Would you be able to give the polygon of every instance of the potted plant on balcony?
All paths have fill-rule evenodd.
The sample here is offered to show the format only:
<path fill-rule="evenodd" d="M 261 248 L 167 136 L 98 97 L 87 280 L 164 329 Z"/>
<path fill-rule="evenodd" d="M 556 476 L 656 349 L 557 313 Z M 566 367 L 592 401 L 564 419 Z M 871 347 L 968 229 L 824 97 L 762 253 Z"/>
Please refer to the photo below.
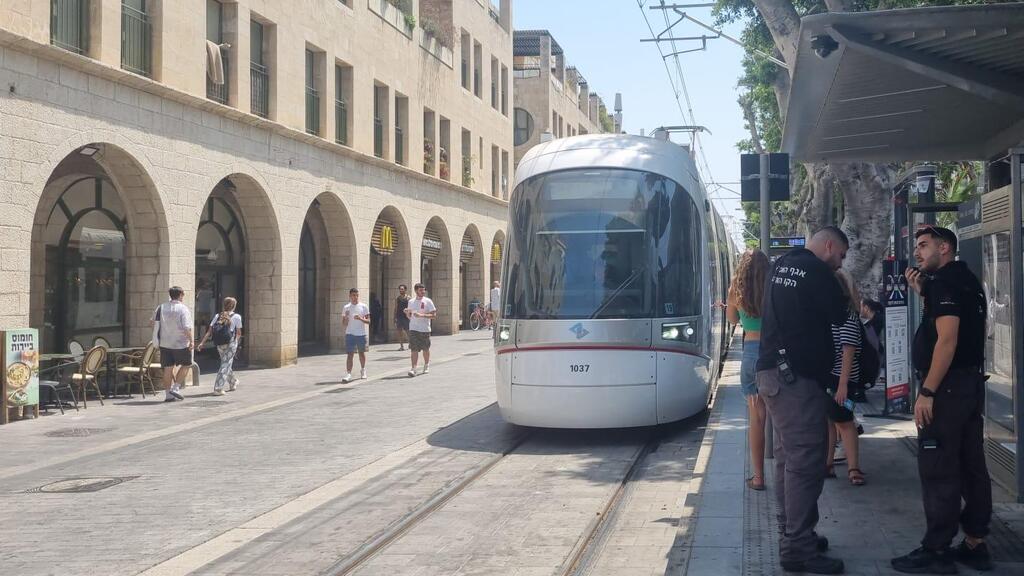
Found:
<path fill-rule="evenodd" d="M 439 147 L 439 174 L 441 178 L 446 180 L 450 179 L 450 173 L 448 161 L 448 156 L 446 151 L 444 147 Z"/>
<path fill-rule="evenodd" d="M 428 139 L 424 139 L 423 148 L 424 167 L 423 168 L 424 172 L 429 174 L 433 172 L 434 152 L 433 143 Z"/>
<path fill-rule="evenodd" d="M 475 159 L 475 155 L 470 155 L 468 159 L 464 159 L 463 164 L 462 184 L 466 187 L 472 187 L 475 181 L 472 172 L 472 166 Z"/>

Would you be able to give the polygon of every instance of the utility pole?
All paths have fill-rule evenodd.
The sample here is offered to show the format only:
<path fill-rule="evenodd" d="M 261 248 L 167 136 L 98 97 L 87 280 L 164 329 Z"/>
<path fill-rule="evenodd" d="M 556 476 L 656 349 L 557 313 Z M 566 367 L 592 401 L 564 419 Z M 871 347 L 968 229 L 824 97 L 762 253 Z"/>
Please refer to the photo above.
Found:
<path fill-rule="evenodd" d="M 759 166 L 760 170 L 759 177 L 760 225 L 760 244 L 761 250 L 765 255 L 769 255 L 770 245 L 770 225 L 771 221 L 770 204 L 770 182 L 769 178 L 770 160 L 768 153 L 761 153 L 759 157 Z M 773 426 L 770 418 L 765 418 L 765 434 L 764 455 L 765 459 L 773 459 L 774 446 L 773 433 Z"/>

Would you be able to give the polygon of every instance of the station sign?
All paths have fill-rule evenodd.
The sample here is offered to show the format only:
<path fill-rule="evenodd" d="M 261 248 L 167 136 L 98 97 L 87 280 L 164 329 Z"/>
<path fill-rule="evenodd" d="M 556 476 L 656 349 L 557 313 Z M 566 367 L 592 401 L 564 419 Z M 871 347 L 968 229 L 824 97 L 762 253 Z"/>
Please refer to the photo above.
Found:
<path fill-rule="evenodd" d="M 769 153 L 769 175 L 769 201 L 786 201 L 790 199 L 790 161 L 789 154 L 783 153 Z M 760 154 L 741 154 L 741 202 L 758 202 L 760 198 Z"/>
<path fill-rule="evenodd" d="M 783 249 L 802 248 L 806 246 L 806 238 L 803 236 L 796 236 L 792 237 L 774 237 L 770 238 L 769 247 L 771 249 Z"/>

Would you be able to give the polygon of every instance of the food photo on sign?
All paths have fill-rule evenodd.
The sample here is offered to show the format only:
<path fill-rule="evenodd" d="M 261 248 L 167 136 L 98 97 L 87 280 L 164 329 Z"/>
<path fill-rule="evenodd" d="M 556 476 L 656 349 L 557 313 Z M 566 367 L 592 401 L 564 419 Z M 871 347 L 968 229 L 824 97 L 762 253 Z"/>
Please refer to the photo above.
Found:
<path fill-rule="evenodd" d="M 2 357 L 3 396 L 5 404 L 3 412 L 3 422 L 7 421 L 13 411 L 18 416 L 32 414 L 31 408 L 38 416 L 39 392 L 39 358 L 38 331 L 33 328 L 2 331 L 2 339 L 4 350 Z"/>

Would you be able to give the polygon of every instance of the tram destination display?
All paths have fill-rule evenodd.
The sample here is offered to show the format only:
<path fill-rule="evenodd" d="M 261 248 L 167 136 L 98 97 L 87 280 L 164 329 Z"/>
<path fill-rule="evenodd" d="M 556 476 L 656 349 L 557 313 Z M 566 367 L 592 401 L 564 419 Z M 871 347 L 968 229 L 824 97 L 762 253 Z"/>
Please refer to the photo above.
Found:
<path fill-rule="evenodd" d="M 38 366 L 39 358 L 39 340 L 38 329 L 13 329 L 0 332 L 0 340 L 3 344 L 3 353 L 0 357 L 0 388 L 4 403 L 3 409 L 0 413 L 0 423 L 7 423 L 12 411 L 32 410 L 38 417 L 39 391 Z"/>

